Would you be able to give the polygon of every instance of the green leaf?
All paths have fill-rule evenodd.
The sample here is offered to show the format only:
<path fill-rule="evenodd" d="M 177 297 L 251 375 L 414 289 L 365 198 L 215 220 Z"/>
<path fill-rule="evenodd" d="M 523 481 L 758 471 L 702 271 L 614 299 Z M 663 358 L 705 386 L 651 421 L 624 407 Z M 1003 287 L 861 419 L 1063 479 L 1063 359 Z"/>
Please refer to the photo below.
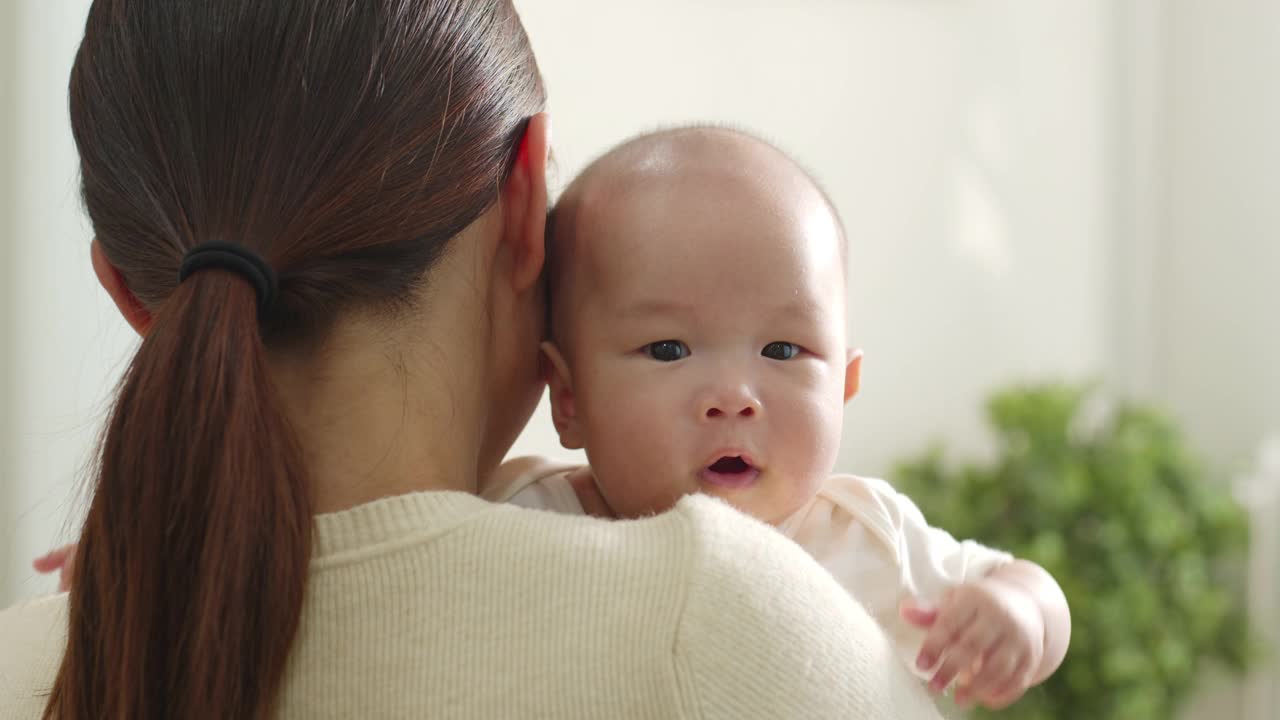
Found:
<path fill-rule="evenodd" d="M 1025 720 L 1078 717 L 1093 720 L 1161 720 L 1176 716 L 1206 662 L 1216 661 L 1239 674 L 1267 655 L 1248 628 L 1239 581 L 1249 535 L 1246 514 L 1186 446 L 1176 425 L 1158 411 L 1129 403 L 1113 403 L 1105 418 L 1091 412 L 1098 394 L 1089 386 L 1050 383 L 1007 388 L 990 397 L 986 415 L 998 439 L 999 455 L 988 463 L 952 464 L 940 445 L 900 464 L 893 477 L 898 487 L 916 501 L 934 526 L 1005 549 L 1045 567 L 1060 583 L 1072 609 L 1073 640 L 1062 669 L 1018 703 L 999 713 L 976 712 L 974 716 Z"/>

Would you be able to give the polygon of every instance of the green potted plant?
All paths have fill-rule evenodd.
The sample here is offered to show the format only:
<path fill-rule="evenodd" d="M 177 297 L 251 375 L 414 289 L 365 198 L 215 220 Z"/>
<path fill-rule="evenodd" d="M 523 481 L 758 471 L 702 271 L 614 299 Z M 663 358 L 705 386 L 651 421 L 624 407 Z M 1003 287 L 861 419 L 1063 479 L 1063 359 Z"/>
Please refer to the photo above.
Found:
<path fill-rule="evenodd" d="M 1039 563 L 1060 582 L 1072 609 L 1073 631 L 1069 653 L 1057 674 L 1002 712 L 975 711 L 977 716 L 1015 719 L 1166 720 L 1176 717 L 1207 663 L 1217 661 L 1240 674 L 1255 654 L 1239 589 L 1248 533 L 1246 517 L 1223 483 L 1210 482 L 1170 421 L 1151 409 L 1130 404 L 1098 405 L 1099 394 L 1086 387 L 1048 384 L 1007 389 L 990 399 L 986 412 L 997 437 L 997 456 L 990 462 L 952 467 L 937 448 L 899 466 L 894 483 L 917 502 L 931 523 L 961 537 L 971 537 Z"/>

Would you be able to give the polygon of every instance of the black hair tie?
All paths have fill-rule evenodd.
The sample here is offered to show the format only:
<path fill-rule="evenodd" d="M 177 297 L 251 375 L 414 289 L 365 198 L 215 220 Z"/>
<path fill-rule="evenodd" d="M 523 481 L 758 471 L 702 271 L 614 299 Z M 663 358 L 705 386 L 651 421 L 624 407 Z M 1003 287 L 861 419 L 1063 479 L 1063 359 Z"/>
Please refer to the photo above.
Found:
<path fill-rule="evenodd" d="M 273 304 L 277 292 L 278 280 L 275 272 L 263 258 L 251 249 L 232 243 L 217 241 L 210 241 L 199 245 L 189 250 L 184 257 L 180 268 L 179 282 L 185 281 L 189 276 L 201 270 L 213 268 L 226 270 L 239 274 L 251 283 L 257 291 L 259 315 Z"/>

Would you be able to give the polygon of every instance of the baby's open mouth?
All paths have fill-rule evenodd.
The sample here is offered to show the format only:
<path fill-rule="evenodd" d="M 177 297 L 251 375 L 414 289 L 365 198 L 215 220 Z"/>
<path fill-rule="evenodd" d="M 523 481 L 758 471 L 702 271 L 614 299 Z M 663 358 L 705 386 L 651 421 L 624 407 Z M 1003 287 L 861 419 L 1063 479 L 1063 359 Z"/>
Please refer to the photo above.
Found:
<path fill-rule="evenodd" d="M 733 474 L 744 473 L 751 469 L 751 465 L 739 456 L 726 456 L 719 459 L 708 468 L 713 472 L 724 474 Z"/>
<path fill-rule="evenodd" d="M 733 489 L 743 488 L 753 485 L 760 476 L 760 470 L 753 465 L 748 459 L 737 455 L 727 455 L 721 457 L 701 471 L 700 476 L 703 482 L 719 487 Z"/>

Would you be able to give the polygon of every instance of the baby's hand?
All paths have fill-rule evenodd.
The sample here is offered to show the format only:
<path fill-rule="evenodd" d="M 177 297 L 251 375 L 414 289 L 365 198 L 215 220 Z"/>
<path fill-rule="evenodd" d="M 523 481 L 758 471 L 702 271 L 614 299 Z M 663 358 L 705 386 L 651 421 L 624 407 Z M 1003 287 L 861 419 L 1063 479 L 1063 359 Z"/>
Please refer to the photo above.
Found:
<path fill-rule="evenodd" d="M 956 703 L 965 708 L 977 702 L 991 709 L 1000 709 L 1013 703 L 1026 692 L 1044 653 L 1044 620 L 1040 608 L 1026 591 L 1010 583 L 989 577 L 950 589 L 935 608 L 926 608 L 914 603 L 905 603 L 901 610 L 904 621 L 928 631 L 917 660 L 917 665 L 923 672 L 938 666 L 928 686 L 935 692 L 942 692 L 959 676 L 955 696 Z"/>
<path fill-rule="evenodd" d="M 64 592 L 69 590 L 74 564 L 77 544 L 69 544 L 55 550 L 33 561 L 33 568 L 44 575 L 60 571 L 58 591 Z"/>

